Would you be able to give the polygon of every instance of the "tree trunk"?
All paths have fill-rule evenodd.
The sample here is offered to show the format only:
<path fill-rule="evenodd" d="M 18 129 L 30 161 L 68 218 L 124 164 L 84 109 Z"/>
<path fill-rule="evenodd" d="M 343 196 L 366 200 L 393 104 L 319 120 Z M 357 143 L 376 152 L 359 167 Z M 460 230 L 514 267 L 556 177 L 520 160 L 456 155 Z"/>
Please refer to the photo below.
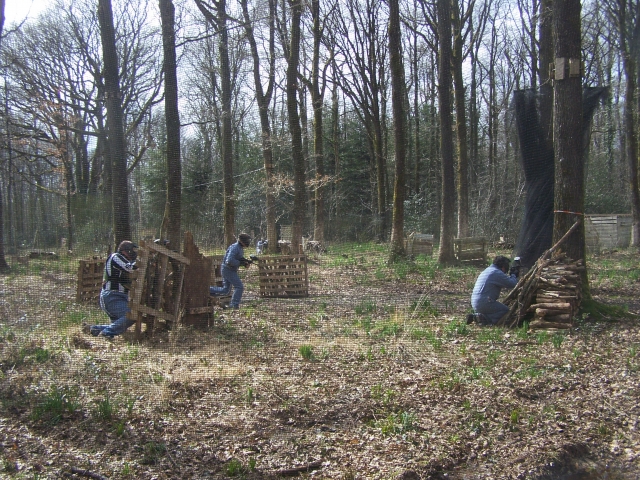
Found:
<path fill-rule="evenodd" d="M 393 212 L 391 241 L 390 262 L 394 262 L 405 256 L 404 239 L 404 203 L 406 195 L 405 188 L 405 168 L 406 146 L 405 123 L 406 123 L 404 103 L 405 102 L 404 73 L 401 43 L 402 41 L 400 23 L 399 0 L 389 0 L 389 7 L 390 11 L 388 31 L 392 90 L 392 103 L 395 145 L 395 173 L 393 203 Z"/>
<path fill-rule="evenodd" d="M 314 226 L 313 239 L 324 244 L 325 218 L 325 210 L 324 163 L 323 126 L 323 96 L 324 87 L 320 87 L 320 74 L 319 69 L 320 49 L 322 38 L 321 20 L 320 11 L 320 0 L 312 0 L 311 4 L 312 8 L 313 24 L 313 66 L 311 84 L 311 90 L 314 120 L 313 128 L 314 144 L 315 172 L 315 183 L 314 187 L 315 195 Z"/>
<path fill-rule="evenodd" d="M 215 3 L 218 15 L 218 23 L 220 66 L 220 72 L 222 103 L 222 154 L 224 185 L 224 212 L 225 246 L 235 242 L 235 204 L 233 168 L 232 110 L 231 105 L 232 101 L 231 90 L 231 74 L 229 54 L 226 4 L 226 0 L 220 0 Z"/>
<path fill-rule="evenodd" d="M 245 30 L 252 54 L 254 82 L 256 91 L 256 100 L 258 104 L 262 135 L 262 150 L 265 169 L 266 183 L 265 199 L 266 203 L 267 251 L 275 251 L 277 244 L 276 214 L 275 199 L 275 186 L 271 127 L 268 113 L 272 95 L 275 78 L 275 4 L 274 0 L 269 0 L 269 63 L 267 74 L 269 81 L 265 92 L 262 86 L 262 72 L 260 64 L 260 57 L 246 0 L 242 0 L 241 4 L 243 12 Z"/>
<path fill-rule="evenodd" d="M 167 139 L 167 194 L 168 220 L 167 237 L 171 249 L 180 251 L 181 235 L 181 163 L 180 140 L 180 121 L 178 105 L 178 88 L 175 39 L 175 8 L 172 0 L 159 0 L 161 18 L 164 60 L 165 112 Z"/>
<path fill-rule="evenodd" d="M 452 82 L 451 75 L 451 57 L 452 53 L 451 38 L 451 2 L 447 0 L 437 0 L 438 33 L 440 45 L 438 60 L 438 96 L 440 108 L 440 150 L 442 162 L 442 197 L 441 214 L 439 263 L 448 264 L 455 262 L 453 245 L 455 218 L 455 188 L 453 154 L 451 91 Z"/>
<path fill-rule="evenodd" d="M 463 76 L 463 47 L 462 28 L 458 3 L 456 1 L 452 8 L 454 27 L 454 41 L 452 62 L 456 110 L 456 124 L 458 151 L 457 187 L 458 207 L 458 237 L 469 237 L 469 178 L 468 173 L 469 167 L 465 102 L 465 90 Z"/>
<path fill-rule="evenodd" d="M 541 9 L 540 15 L 539 56 L 539 64 L 540 98 L 539 102 L 540 120 L 540 125 L 544 133 L 546 147 L 550 152 L 553 147 L 553 84 L 550 75 L 550 65 L 554 61 L 553 54 L 553 29 L 552 25 L 553 13 L 553 0 L 542 0 L 540 7 Z"/>
<path fill-rule="evenodd" d="M 571 227 L 578 220 L 583 220 L 584 204 L 584 168 L 581 61 L 581 41 L 580 0 L 553 0 L 554 51 L 555 57 L 554 110 L 555 187 L 554 200 L 555 213 L 554 218 L 553 241 L 557 242 Z M 574 261 L 585 259 L 584 220 L 560 248 Z"/>
<path fill-rule="evenodd" d="M 638 118 L 634 100 L 637 94 L 637 84 L 638 67 L 637 58 L 634 54 L 636 43 L 637 28 L 633 28 L 633 33 L 629 37 L 630 25 L 633 14 L 627 10 L 627 1 L 614 2 L 616 7 L 615 15 L 618 26 L 619 41 L 625 76 L 626 85 L 624 111 L 624 124 L 627 162 L 629 167 L 629 182 L 631 202 L 632 223 L 631 246 L 640 248 L 640 197 L 638 173 L 638 136 L 636 127 Z"/>
<path fill-rule="evenodd" d="M 302 4 L 301 0 L 289 0 L 291 11 L 291 32 L 286 80 L 287 105 L 289 128 L 291 140 L 294 174 L 294 200 L 292 216 L 292 234 L 291 245 L 292 253 L 299 253 L 302 241 L 302 231 L 304 223 L 306 207 L 305 166 L 302 145 L 302 134 L 298 109 L 297 95 L 298 89 L 298 73 L 300 50 Z"/>
<path fill-rule="evenodd" d="M 108 154 L 111 161 L 112 185 L 113 225 L 114 245 L 116 246 L 123 240 L 131 239 L 131 232 L 129 216 L 128 186 L 125 142 L 124 137 L 123 117 L 119 79 L 119 70 L 115 38 L 115 33 L 111 0 L 98 0 L 98 14 L 102 44 L 104 68 L 105 99 L 107 111 Z"/>

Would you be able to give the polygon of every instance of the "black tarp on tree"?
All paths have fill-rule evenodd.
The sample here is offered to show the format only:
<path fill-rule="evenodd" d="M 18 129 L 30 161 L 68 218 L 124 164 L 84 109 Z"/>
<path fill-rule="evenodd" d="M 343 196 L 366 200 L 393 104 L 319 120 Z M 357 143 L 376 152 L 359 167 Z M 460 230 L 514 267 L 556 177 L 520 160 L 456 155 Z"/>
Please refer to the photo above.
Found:
<path fill-rule="evenodd" d="M 545 144 L 538 108 L 538 92 L 532 89 L 527 89 L 514 92 L 514 104 L 517 127 L 520 142 L 522 166 L 524 171 L 526 196 L 523 220 L 515 249 L 516 255 L 519 256 L 523 265 L 530 268 L 544 252 L 552 246 L 554 194 L 554 151 Z M 583 120 L 584 158 L 587 158 L 593 114 L 600 100 L 607 91 L 607 87 L 585 87 L 583 91 Z"/>

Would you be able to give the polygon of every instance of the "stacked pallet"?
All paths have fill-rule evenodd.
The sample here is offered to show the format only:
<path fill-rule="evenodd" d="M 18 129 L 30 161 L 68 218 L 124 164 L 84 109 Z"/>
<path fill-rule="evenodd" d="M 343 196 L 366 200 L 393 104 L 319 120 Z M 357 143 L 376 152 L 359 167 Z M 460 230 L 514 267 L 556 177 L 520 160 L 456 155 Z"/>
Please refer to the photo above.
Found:
<path fill-rule="evenodd" d="M 307 297 L 309 289 L 307 266 L 307 259 L 306 255 L 293 255 L 285 256 L 275 255 L 273 256 L 262 256 L 258 261 L 260 292 L 261 297 L 283 297 L 288 298 L 303 297 Z"/>
<path fill-rule="evenodd" d="M 433 253 L 434 236 L 431 234 L 423 234 L 414 232 L 410 234 L 407 238 L 405 242 L 406 251 L 408 255 L 424 255 L 431 256 Z"/>
<path fill-rule="evenodd" d="M 94 259 L 79 260 L 76 300 L 79 302 L 97 302 L 99 297 L 102 286 L 104 270 L 105 260 L 93 258 Z"/>
<path fill-rule="evenodd" d="M 487 242 L 485 237 L 463 237 L 454 239 L 454 254 L 457 261 L 461 264 L 475 264 L 486 265 L 487 261 Z"/>

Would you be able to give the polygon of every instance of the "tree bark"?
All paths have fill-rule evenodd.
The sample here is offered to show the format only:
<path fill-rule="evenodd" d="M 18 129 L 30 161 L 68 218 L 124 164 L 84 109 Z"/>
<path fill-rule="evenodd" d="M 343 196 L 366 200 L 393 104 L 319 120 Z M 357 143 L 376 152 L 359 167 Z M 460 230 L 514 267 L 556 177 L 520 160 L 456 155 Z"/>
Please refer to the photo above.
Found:
<path fill-rule="evenodd" d="M 451 73 L 452 40 L 451 35 L 451 2 L 447 0 L 437 0 L 438 33 L 440 45 L 438 59 L 438 96 L 440 108 L 440 150 L 442 162 L 442 198 L 441 213 L 439 263 L 448 264 L 455 262 L 453 245 L 455 218 L 455 188 L 453 154 L 452 119 L 451 100 L 451 88 L 452 84 Z"/>
<path fill-rule="evenodd" d="M 404 203 L 406 195 L 405 188 L 406 135 L 405 133 L 406 115 L 404 106 L 405 98 L 403 56 L 402 58 L 399 0 L 388 0 L 390 10 L 388 30 L 392 89 L 392 104 L 394 128 L 395 150 L 395 175 L 394 186 L 390 262 L 394 262 L 405 256 L 404 239 Z"/>
<path fill-rule="evenodd" d="M 302 241 L 302 231 L 304 223 L 306 208 L 305 166 L 302 144 L 302 133 L 297 99 L 298 83 L 298 73 L 300 50 L 302 4 L 301 0 L 288 0 L 291 8 L 291 31 L 286 79 L 286 90 L 289 132 L 290 130 L 294 173 L 294 200 L 292 216 L 292 232 L 291 245 L 292 253 L 300 253 Z"/>
<path fill-rule="evenodd" d="M 162 28 L 164 60 L 165 108 L 165 116 L 167 135 L 167 187 L 168 223 L 167 236 L 170 247 L 174 250 L 179 250 L 181 239 L 181 186 L 182 176 L 181 172 L 180 131 L 180 121 L 178 103 L 178 89 L 175 32 L 175 8 L 172 0 L 159 0 Z"/>
<path fill-rule="evenodd" d="M 275 199 L 275 186 L 271 127 L 269 117 L 269 106 L 271 101 L 275 79 L 275 0 L 268 0 L 269 16 L 269 64 L 266 71 L 268 82 L 266 90 L 262 86 L 262 71 L 260 63 L 260 57 L 246 0 L 242 0 L 241 4 L 245 25 L 245 30 L 251 51 L 253 63 L 253 73 L 262 134 L 262 150 L 266 180 L 265 197 L 266 207 L 267 251 L 274 251 L 277 247 L 276 212 Z"/>
<path fill-rule="evenodd" d="M 103 52 L 105 95 L 107 114 L 108 154 L 111 161 L 112 185 L 113 231 L 115 248 L 123 240 L 131 239 L 131 232 L 129 216 L 128 183 L 123 121 L 122 101 L 119 80 L 119 67 L 115 39 L 115 33 L 111 0 L 98 0 L 98 13 Z"/>
<path fill-rule="evenodd" d="M 453 19 L 454 37 L 452 63 L 454 84 L 457 142 L 458 147 L 457 180 L 458 222 L 458 237 L 469 237 L 469 160 L 467 142 L 467 126 L 465 94 L 463 75 L 463 44 L 462 27 L 458 3 L 456 1 L 452 7 Z"/>
<path fill-rule="evenodd" d="M 582 93 L 581 62 L 581 39 L 580 0 L 553 0 L 553 16 L 555 67 L 554 94 L 554 136 L 555 166 L 554 221 L 553 238 L 556 242 L 578 220 L 582 220 L 584 209 L 585 182 L 584 175 Z M 579 226 L 567 239 L 561 248 L 572 260 L 585 260 L 584 220 Z M 574 74 L 570 69 L 570 64 L 576 65 Z"/>

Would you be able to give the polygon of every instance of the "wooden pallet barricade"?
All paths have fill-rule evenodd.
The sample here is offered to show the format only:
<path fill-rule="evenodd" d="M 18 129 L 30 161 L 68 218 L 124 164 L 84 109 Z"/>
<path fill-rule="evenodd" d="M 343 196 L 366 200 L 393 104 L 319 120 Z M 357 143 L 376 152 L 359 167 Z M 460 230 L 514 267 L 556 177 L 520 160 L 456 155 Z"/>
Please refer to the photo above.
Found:
<path fill-rule="evenodd" d="M 201 254 L 193 239 L 193 235 L 188 231 L 184 233 L 183 250 L 183 255 L 189 259 L 190 263 L 186 267 L 185 271 L 183 301 L 184 307 L 184 314 L 182 321 L 184 325 L 203 326 L 207 326 L 212 318 L 213 311 L 213 307 L 210 302 L 210 296 L 209 287 L 213 270 L 211 258 L 205 256 Z"/>
<path fill-rule="evenodd" d="M 486 264 L 487 260 L 487 240 L 483 237 L 463 237 L 454 239 L 454 254 L 457 261 L 463 263 Z"/>
<path fill-rule="evenodd" d="M 430 234 L 411 233 L 406 240 L 406 251 L 408 255 L 426 255 L 431 256 L 433 253 L 434 235 Z"/>
<path fill-rule="evenodd" d="M 76 301 L 81 302 L 91 302 L 98 303 L 103 280 L 105 261 L 104 259 L 88 259 L 79 261 L 77 284 Z"/>
<path fill-rule="evenodd" d="M 138 251 L 137 269 L 133 276 L 129 297 L 129 304 L 130 312 L 127 317 L 135 322 L 136 337 L 140 338 L 142 334 L 142 323 L 146 324 L 146 334 L 151 336 L 159 320 L 164 320 L 167 324 L 175 325 L 180 321 L 181 298 L 185 270 L 185 266 L 190 264 L 190 260 L 178 252 L 174 252 L 159 244 L 141 242 Z M 171 262 L 171 272 L 168 270 Z"/>
<path fill-rule="evenodd" d="M 273 255 L 273 256 L 261 256 L 258 261 L 260 296 L 265 297 L 282 297 L 286 298 L 307 297 L 309 293 L 309 288 L 307 264 L 307 255 L 291 255 L 287 256 Z"/>

